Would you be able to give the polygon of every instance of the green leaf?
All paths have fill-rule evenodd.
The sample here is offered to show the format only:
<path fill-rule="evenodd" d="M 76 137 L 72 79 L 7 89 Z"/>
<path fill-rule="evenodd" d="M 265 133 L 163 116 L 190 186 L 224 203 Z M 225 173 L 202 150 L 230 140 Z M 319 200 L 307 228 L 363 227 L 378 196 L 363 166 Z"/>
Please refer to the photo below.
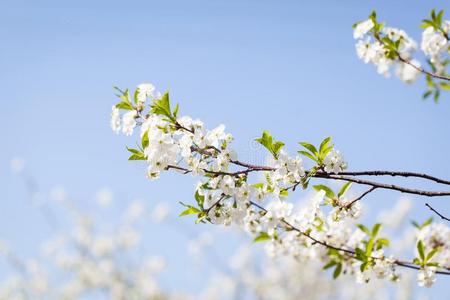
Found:
<path fill-rule="evenodd" d="M 252 241 L 256 243 L 257 242 L 261 242 L 266 241 L 271 239 L 271 237 L 265 232 L 260 232 L 260 234 Z"/>
<path fill-rule="evenodd" d="M 144 154 L 133 154 L 127 159 L 130 160 L 146 160 L 146 158 Z"/>
<path fill-rule="evenodd" d="M 390 243 L 388 239 L 384 238 L 381 238 L 376 241 L 376 249 L 379 250 L 383 248 L 381 247 L 388 247 Z"/>
<path fill-rule="evenodd" d="M 310 153 L 306 151 L 298 151 L 298 153 L 303 155 L 309 158 L 317 163 L 318 163 L 318 159 L 316 158 Z"/>
<path fill-rule="evenodd" d="M 416 221 L 412 220 L 411 223 L 415 228 L 420 229 L 420 226 Z"/>
<path fill-rule="evenodd" d="M 260 183 L 262 182 L 258 183 L 252 184 L 252 187 L 257 188 L 263 188 L 264 187 L 264 183 Z"/>
<path fill-rule="evenodd" d="M 152 105 L 151 106 L 151 112 L 155 114 L 165 116 L 171 121 L 174 123 L 176 122 L 176 118 L 173 115 L 171 111 L 169 97 L 169 93 L 167 92 L 159 99 L 154 100 Z"/>
<path fill-rule="evenodd" d="M 197 224 L 201 222 L 204 223 L 204 220 L 207 216 L 205 212 L 202 212 L 198 214 L 198 217 L 196 221 L 195 220 L 195 224 Z"/>
<path fill-rule="evenodd" d="M 331 198 L 329 199 L 334 199 L 335 197 L 335 195 L 333 191 L 328 187 L 324 185 L 316 185 L 312 187 L 317 191 L 321 191 L 321 190 L 325 191 L 326 197 Z"/>
<path fill-rule="evenodd" d="M 185 210 L 179 214 L 180 218 L 182 216 L 193 214 L 197 214 L 201 213 L 201 211 L 195 207 L 192 206 L 188 206 L 186 210 Z"/>
<path fill-rule="evenodd" d="M 139 88 L 137 88 L 134 93 L 133 99 L 135 104 L 139 103 L 138 102 L 139 90 Z"/>
<path fill-rule="evenodd" d="M 317 156 L 318 154 L 318 152 L 314 145 L 311 144 L 306 142 L 299 142 L 300 146 L 301 145 L 308 150 L 314 155 Z"/>
<path fill-rule="evenodd" d="M 370 231 L 365 225 L 361 224 L 357 224 L 357 227 L 369 236 L 371 236 L 371 232 Z"/>
<path fill-rule="evenodd" d="M 367 257 L 365 253 L 362 249 L 358 248 L 355 249 L 356 258 L 359 260 L 364 262 L 367 261 Z"/>
<path fill-rule="evenodd" d="M 336 265 L 337 263 L 337 262 L 333 260 L 329 262 L 322 268 L 325 270 L 330 268 Z"/>
<path fill-rule="evenodd" d="M 123 102 L 121 102 L 117 104 L 116 103 L 116 108 L 121 109 L 128 110 L 132 110 L 134 109 L 131 103 L 122 101 Z"/>
<path fill-rule="evenodd" d="M 341 274 L 342 270 L 342 263 L 338 263 L 336 266 L 336 267 L 333 273 L 333 278 L 335 279 Z"/>
<path fill-rule="evenodd" d="M 378 233 L 381 228 L 381 224 L 380 223 L 376 223 L 378 224 L 375 224 L 372 230 L 372 237 L 376 237 Z"/>
<path fill-rule="evenodd" d="M 141 140 L 141 144 L 143 149 L 147 148 L 149 146 L 149 142 L 148 131 L 146 131 L 143 135 Z"/>
<path fill-rule="evenodd" d="M 434 102 L 437 103 L 439 99 L 440 95 L 440 91 L 439 90 L 435 90 L 433 97 Z"/>
<path fill-rule="evenodd" d="M 269 131 L 263 131 L 261 138 L 256 138 L 255 141 L 256 141 L 262 145 L 272 154 L 275 159 L 279 158 L 278 157 L 279 152 L 284 145 L 284 143 L 280 141 L 273 142 L 273 139 Z"/>
<path fill-rule="evenodd" d="M 427 262 L 432 259 L 435 254 L 439 251 L 439 248 L 435 248 L 429 252 L 426 257 L 426 262 Z"/>
<path fill-rule="evenodd" d="M 324 139 L 321 143 L 319 147 L 319 153 L 321 153 L 327 148 L 330 141 L 331 141 L 331 137 L 328 137 Z"/>
<path fill-rule="evenodd" d="M 173 114 L 173 115 L 176 119 L 179 111 L 179 104 L 177 103 L 174 109 Z"/>
<path fill-rule="evenodd" d="M 146 160 L 146 157 L 144 153 L 136 149 L 130 148 L 127 147 L 127 150 L 133 154 L 127 159 L 130 160 Z"/>
<path fill-rule="evenodd" d="M 360 267 L 360 271 L 363 272 L 366 270 L 368 265 L 369 265 L 369 261 L 365 261 L 367 262 L 362 263 Z"/>
<path fill-rule="evenodd" d="M 422 97 L 424 98 L 422 99 L 426 99 L 432 94 L 432 90 L 429 90 L 425 92 Z"/>
<path fill-rule="evenodd" d="M 440 82 L 439 84 L 442 89 L 448 91 L 446 90 L 450 90 L 450 84 L 446 82 Z"/>
<path fill-rule="evenodd" d="M 424 245 L 422 241 L 423 240 L 419 240 L 419 242 L 417 244 L 417 248 L 419 255 L 419 256 L 423 262 L 425 259 L 425 250 Z"/>
<path fill-rule="evenodd" d="M 350 187 L 352 183 L 353 182 L 346 182 L 341 188 L 338 193 L 338 197 L 342 197 Z"/>
<path fill-rule="evenodd" d="M 280 191 L 279 195 L 282 197 L 286 197 L 290 194 L 289 193 L 287 189 L 284 189 Z"/>
<path fill-rule="evenodd" d="M 436 21 L 440 26 L 442 22 L 442 18 L 443 16 L 444 10 L 440 10 L 442 11 L 439 11 L 436 17 Z"/>
<path fill-rule="evenodd" d="M 367 257 L 370 257 L 372 253 L 373 249 L 374 242 L 374 238 L 370 238 L 366 246 L 366 250 L 365 253 Z"/>
<path fill-rule="evenodd" d="M 196 191 L 194 196 L 197 203 L 198 203 L 199 207 L 203 208 L 204 202 L 204 196 L 199 194 L 198 191 Z"/>
<path fill-rule="evenodd" d="M 279 152 L 285 144 L 283 142 L 279 141 L 276 142 L 272 145 L 273 153 L 275 153 L 277 156 Z"/>

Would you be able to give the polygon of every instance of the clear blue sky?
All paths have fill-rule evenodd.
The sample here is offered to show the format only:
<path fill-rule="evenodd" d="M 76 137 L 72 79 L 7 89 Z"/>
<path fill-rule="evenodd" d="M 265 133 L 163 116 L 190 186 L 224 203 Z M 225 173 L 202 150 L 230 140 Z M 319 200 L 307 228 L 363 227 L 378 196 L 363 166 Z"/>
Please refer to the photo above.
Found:
<path fill-rule="evenodd" d="M 267 128 L 293 152 L 299 140 L 317 142 L 330 134 L 349 162 L 350 169 L 387 169 L 421 171 L 450 178 L 448 151 L 450 145 L 450 95 L 445 93 L 438 105 L 421 100 L 424 82 L 409 87 L 395 78 L 388 80 L 378 75 L 372 66 L 364 65 L 355 55 L 351 26 L 355 21 L 363 19 L 374 9 L 392 26 L 403 28 L 416 40 L 420 40 L 419 22 L 433 8 L 450 10 L 448 1 L 191 1 L 37 1 L 3 0 L 0 5 L 0 63 L 2 140 L 0 150 L 0 179 L 2 190 L 0 206 L 0 237 L 10 240 L 22 255 L 34 254 L 36 244 L 51 232 L 36 208 L 27 204 L 21 181 L 9 173 L 9 160 L 16 155 L 27 158 L 29 170 L 39 179 L 43 192 L 57 184 L 64 185 L 80 205 L 88 208 L 98 187 L 110 186 L 123 203 L 138 196 L 151 202 L 191 200 L 193 180 L 176 175 L 165 175 L 157 182 L 145 180 L 143 164 L 127 162 L 125 145 L 134 143 L 133 139 L 116 136 L 109 128 L 110 107 L 116 101 L 111 86 L 132 87 L 142 82 L 152 82 L 162 90 L 170 89 L 173 99 L 181 103 L 181 113 L 201 118 L 212 127 L 224 122 L 235 137 L 236 148 L 245 153 L 252 147 L 251 140 Z M 366 199 L 374 209 L 389 206 L 399 194 L 380 192 Z M 422 204 L 428 199 L 415 198 L 414 217 L 420 220 L 431 216 Z M 176 254 L 175 244 L 157 233 L 156 238 L 162 239 L 161 246 L 154 248 Z M 449 212 L 446 198 L 432 201 L 438 209 Z M 448 278 L 441 278 L 438 285 L 441 290 L 449 283 Z M 189 219 L 179 219 L 180 224 L 187 224 Z M 426 183 L 423 188 L 434 188 Z"/>

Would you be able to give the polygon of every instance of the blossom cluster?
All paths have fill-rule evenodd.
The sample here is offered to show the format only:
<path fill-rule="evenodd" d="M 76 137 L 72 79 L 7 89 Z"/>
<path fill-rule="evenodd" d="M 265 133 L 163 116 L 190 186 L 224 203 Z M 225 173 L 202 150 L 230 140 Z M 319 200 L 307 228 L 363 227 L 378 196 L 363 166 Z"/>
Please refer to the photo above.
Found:
<path fill-rule="evenodd" d="M 417 80 L 421 72 L 426 76 L 427 90 L 422 97 L 427 98 L 432 95 L 435 101 L 438 101 L 441 91 L 450 89 L 450 78 L 446 72 L 446 68 L 449 63 L 448 56 L 450 53 L 450 20 L 443 20 L 443 10 L 437 13 L 432 9 L 430 19 L 424 19 L 422 26 L 423 30 L 420 45 L 420 49 L 424 54 L 431 71 L 427 71 L 417 59 L 413 58 L 413 54 L 419 48 L 417 43 L 403 30 L 385 26 L 385 24 L 377 21 L 375 12 L 372 13 L 367 20 L 354 24 L 353 36 L 357 41 L 355 45 L 357 56 L 366 63 L 370 63 L 374 65 L 379 73 L 387 77 L 390 76 L 391 69 L 395 69 L 395 73 L 399 79 L 407 83 L 411 83 Z"/>
<path fill-rule="evenodd" d="M 238 226 L 251 235 L 255 241 L 266 241 L 266 252 L 271 256 L 289 255 L 300 260 L 314 260 L 323 262 L 326 268 L 334 268 L 333 274 L 336 279 L 341 273 L 354 274 L 358 282 L 367 282 L 374 278 L 387 278 L 395 282 L 400 278 L 396 269 L 398 260 L 384 251 L 389 245 L 389 240 L 379 236 L 381 224 L 376 224 L 370 229 L 354 222 L 361 216 L 360 203 L 347 196 L 350 182 L 344 183 L 337 193 L 325 185 L 314 185 L 315 192 L 308 205 L 297 210 L 287 198 L 289 192 L 299 187 L 306 189 L 316 174 L 325 178 L 345 171 L 347 164 L 342 155 L 331 143 L 331 138 L 324 139 L 318 148 L 308 142 L 299 142 L 304 149 L 298 151 L 298 155 L 292 156 L 284 149 L 284 142 L 276 141 L 266 130 L 256 141 L 263 145 L 271 156 L 270 164 L 264 166 L 252 165 L 239 160 L 237 154 L 231 147 L 233 139 L 222 124 L 211 130 L 205 127 L 202 121 L 185 116 L 178 118 L 179 106 L 171 107 L 168 93 L 153 99 L 147 108 L 141 98 L 137 88 L 134 101 L 130 99 L 128 90 L 119 95 L 122 101 L 113 108 L 112 120 L 117 119 L 116 109 L 125 109 L 124 120 L 130 114 L 134 115 L 133 124 L 124 134 L 132 133 L 136 124 L 140 124 L 140 146 L 136 149 L 127 149 L 131 152 L 130 160 L 143 160 L 147 162 L 147 176 L 151 179 L 157 179 L 163 171 L 175 170 L 184 174 L 192 174 L 200 179 L 195 190 L 196 205 L 183 204 L 186 208 L 180 215 L 197 215 L 197 222 Z M 413 263 L 422 273 L 428 270 L 427 262 L 423 260 Z M 264 181 L 255 180 L 254 173 L 263 173 Z M 310 159 L 314 164 L 308 168 L 302 158 Z M 446 267 L 440 262 L 433 267 Z M 437 248 L 435 252 L 448 250 Z"/>
<path fill-rule="evenodd" d="M 414 82 L 418 77 L 420 73 L 416 68 L 403 62 L 398 60 L 398 56 L 410 60 L 411 63 L 420 68 L 420 63 L 416 60 L 412 59 L 412 54 L 417 48 L 417 43 L 407 35 L 405 31 L 400 29 L 389 27 L 382 27 L 378 24 L 373 14 L 369 19 L 356 24 L 354 29 L 353 36 L 357 41 L 355 46 L 358 57 L 366 63 L 371 63 L 377 68 L 377 72 L 387 77 L 390 76 L 390 70 L 394 68 L 397 76 L 403 81 L 409 83 Z M 395 45 L 396 51 L 394 56 L 392 50 L 389 46 Z"/>
<path fill-rule="evenodd" d="M 0 253 L 13 267 L 18 268 L 18 275 L 11 276 L 0 284 L 0 299 L 79 299 L 92 297 L 106 299 L 169 299 L 169 295 L 162 287 L 158 277 L 165 268 L 167 262 L 161 256 L 153 255 L 139 255 L 139 261 L 134 260 L 135 253 L 139 251 L 140 235 L 136 223 L 143 217 L 144 207 L 140 202 L 132 202 L 121 217 L 122 221 L 117 228 L 111 231 L 102 229 L 92 216 L 75 209 L 60 189 L 52 192 L 59 202 L 67 208 L 68 219 L 74 221 L 69 228 L 46 242 L 41 248 L 42 256 L 36 259 L 20 260 L 9 247 L 4 247 Z M 104 199 L 99 199 L 102 204 Z"/>
<path fill-rule="evenodd" d="M 170 212 L 167 204 L 159 203 L 149 212 L 141 202 L 133 201 L 120 217 L 121 223 L 113 232 L 106 231 L 98 220 L 91 215 L 75 209 L 62 188 L 58 188 L 51 191 L 53 198 L 68 208 L 66 219 L 73 219 L 73 223 L 56 237 L 43 244 L 43 257 L 24 260 L 14 255 L 5 244 L 0 242 L 0 257 L 9 261 L 17 270 L 0 281 L 0 299 L 78 299 L 83 298 L 110 299 L 193 299 L 210 300 L 231 299 L 246 294 L 249 298 L 268 299 L 297 299 L 305 296 L 309 299 L 331 298 L 336 299 L 374 299 L 375 295 L 382 300 L 389 293 L 387 285 L 382 280 L 374 280 L 363 286 L 356 284 L 350 276 L 344 276 L 338 281 L 329 281 L 320 264 L 315 261 L 298 260 L 290 256 L 283 256 L 273 259 L 261 257 L 245 242 L 228 259 L 228 264 L 220 266 L 210 263 L 204 267 L 211 273 L 199 269 L 205 282 L 193 292 L 179 287 L 173 289 L 162 284 L 160 276 L 166 265 L 171 263 L 170 258 L 156 255 L 149 256 L 139 245 L 140 231 L 136 223 L 148 215 L 157 226 L 165 225 L 159 223 L 164 220 L 170 221 Z M 189 237 L 188 252 L 204 261 L 215 258 L 210 249 L 217 241 L 212 233 L 204 232 L 196 237 Z M 405 278 L 396 288 L 397 299 L 409 299 L 412 292 L 409 279 Z M 112 192 L 103 188 L 96 196 L 97 203 L 104 209 L 112 203 Z M 197 265 L 187 272 L 192 272 L 201 266 Z"/>

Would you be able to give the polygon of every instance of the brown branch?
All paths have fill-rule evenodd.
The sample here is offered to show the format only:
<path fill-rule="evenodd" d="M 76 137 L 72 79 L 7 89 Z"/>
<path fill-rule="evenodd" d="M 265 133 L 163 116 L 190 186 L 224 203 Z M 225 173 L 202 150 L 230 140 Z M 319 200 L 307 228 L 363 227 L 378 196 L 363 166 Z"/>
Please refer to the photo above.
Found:
<path fill-rule="evenodd" d="M 314 237 L 308 233 L 301 230 L 291 224 L 283 218 L 281 221 L 289 230 L 293 230 L 313 241 L 313 244 L 318 244 L 330 249 L 334 249 L 334 250 L 343 252 L 351 255 L 352 257 L 356 257 L 356 251 L 353 249 L 343 248 L 329 244 Z M 421 270 L 421 267 L 411 262 L 399 261 L 401 260 L 395 260 L 393 263 L 399 266 L 417 270 Z M 250 200 L 250 204 L 256 207 L 264 212 L 267 212 L 267 209 L 256 203 Z M 441 271 L 437 270 L 435 274 L 450 275 L 450 271 Z M 381 259 L 381 258 L 370 256 L 370 258 L 374 259 Z M 446 269 L 448 268 L 443 268 Z"/>
<path fill-rule="evenodd" d="M 450 185 L 450 181 L 442 179 L 423 173 L 396 171 L 369 171 L 343 172 L 336 174 L 332 174 L 321 171 L 317 171 L 311 174 L 306 172 L 307 176 L 318 178 L 350 181 L 358 184 L 367 185 L 377 188 L 400 191 L 399 192 L 424 196 L 431 197 L 446 196 L 450 196 L 450 191 L 428 191 L 408 188 L 391 184 L 387 184 L 356 178 L 356 176 L 390 176 L 413 177 L 421 178 L 443 184 Z M 219 176 L 222 175 L 238 176 L 243 174 L 247 174 L 251 172 L 266 171 L 273 171 L 277 169 L 271 167 L 251 164 L 237 160 L 231 160 L 230 162 L 246 169 L 234 172 L 216 171 L 208 170 L 204 169 L 205 172 L 211 174 Z M 214 147 L 210 147 L 207 149 L 202 149 L 194 146 L 190 149 L 204 155 L 214 157 L 215 153 L 208 152 L 209 149 L 220 153 L 222 151 Z M 181 170 L 187 173 L 192 172 L 188 169 L 176 166 L 168 166 L 167 169 L 171 168 Z M 182 129 L 192 133 L 193 130 L 184 127 L 180 125 L 175 125 L 180 129 Z M 295 190 L 299 183 L 296 183 L 287 189 L 291 188 Z"/>
<path fill-rule="evenodd" d="M 448 218 L 443 215 L 433 208 L 430 204 L 426 203 L 425 205 L 432 211 L 442 219 L 450 222 L 450 218 Z"/>
<path fill-rule="evenodd" d="M 374 187 L 383 189 L 394 190 L 404 193 L 412 194 L 430 197 L 445 196 L 450 196 L 450 191 L 428 191 L 408 188 L 391 184 L 387 184 L 366 180 L 352 177 L 333 174 L 325 174 L 321 173 L 319 174 L 315 174 L 314 177 L 326 179 L 331 179 L 348 181 L 363 185 L 368 185 Z"/>
<path fill-rule="evenodd" d="M 443 80 L 448 81 L 450 81 L 450 77 L 445 76 L 430 72 L 421 67 L 417 66 L 408 59 L 404 58 L 397 52 L 398 59 L 402 62 L 409 65 L 418 71 L 432 77 Z"/>
<path fill-rule="evenodd" d="M 367 191 L 362 194 L 357 198 L 350 202 L 349 204 L 345 205 L 346 208 L 350 208 L 354 203 L 360 200 L 365 196 L 376 189 L 378 188 L 376 187 L 371 187 L 371 188 L 367 190 Z"/>
<path fill-rule="evenodd" d="M 210 210 L 217 206 L 226 196 L 225 194 L 222 194 L 220 198 L 208 208 L 203 211 L 206 213 L 207 216 L 209 214 Z"/>
<path fill-rule="evenodd" d="M 398 58 L 398 60 L 404 63 L 409 65 L 418 71 L 431 77 L 447 81 L 450 81 L 450 77 L 445 76 L 430 72 L 421 67 L 417 66 L 410 61 L 409 59 L 403 58 L 397 50 L 395 50 L 395 53 Z M 378 34 L 374 34 L 375 39 L 381 44 L 385 47 L 386 45 Z"/>
<path fill-rule="evenodd" d="M 358 176 L 388 176 L 397 177 L 395 176 L 402 177 L 415 177 L 424 179 L 432 181 L 443 184 L 450 185 L 450 181 L 446 180 L 433 176 L 424 173 L 420 173 L 403 171 L 394 171 L 378 170 L 374 170 L 372 171 L 355 171 L 351 172 L 343 171 L 345 172 L 340 172 L 339 175 Z"/>

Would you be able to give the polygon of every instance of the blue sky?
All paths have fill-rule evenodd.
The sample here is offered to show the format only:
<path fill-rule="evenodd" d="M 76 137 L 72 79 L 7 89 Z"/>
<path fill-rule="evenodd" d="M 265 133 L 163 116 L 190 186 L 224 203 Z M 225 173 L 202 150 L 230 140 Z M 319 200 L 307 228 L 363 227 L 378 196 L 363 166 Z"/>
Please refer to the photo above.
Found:
<path fill-rule="evenodd" d="M 352 170 L 384 169 L 422 171 L 449 179 L 448 162 L 450 96 L 445 94 L 438 105 L 421 100 L 424 82 L 409 87 L 395 78 L 386 79 L 377 74 L 373 67 L 362 63 L 355 55 L 351 24 L 365 18 L 373 8 L 391 26 L 403 28 L 416 40 L 420 40 L 419 22 L 433 8 L 450 9 L 447 1 L 325 1 L 317 2 L 295 1 L 39 1 L 3 0 L 1 4 L 0 33 L 0 80 L 2 88 L 2 146 L 0 150 L 0 180 L 3 192 L 0 204 L 0 237 L 10 240 L 21 255 L 35 254 L 35 245 L 51 232 L 36 207 L 28 205 L 22 183 L 9 172 L 9 160 L 17 155 L 26 158 L 29 170 L 39 179 L 41 190 L 46 191 L 54 185 L 64 185 L 81 207 L 91 207 L 93 194 L 99 187 L 112 187 L 120 206 L 137 197 L 153 202 L 164 200 L 174 203 L 191 200 L 193 179 L 174 175 L 164 175 L 159 181 L 150 182 L 144 177 L 144 164 L 128 162 L 125 145 L 135 144 L 132 138 L 118 137 L 109 128 L 110 107 L 116 100 L 111 86 L 133 87 L 142 82 L 152 82 L 161 90 L 170 90 L 172 99 L 181 104 L 181 112 L 202 119 L 211 127 L 224 123 L 234 135 L 236 148 L 243 153 L 254 154 L 252 139 L 268 128 L 277 139 L 285 141 L 292 154 L 298 141 L 318 142 L 326 136 L 332 135 L 337 148 L 344 153 Z M 390 206 L 399 194 L 379 192 L 365 199 L 372 209 Z M 412 197 L 416 206 L 411 217 L 422 220 L 431 216 L 424 206 L 426 198 Z M 156 248 L 176 255 L 173 242 L 156 233 L 163 241 Z M 446 211 L 445 199 L 430 200 L 438 209 Z M 442 290 L 449 279 L 443 277 L 437 287 Z M 435 188 L 427 183 L 414 182 L 425 188 Z M 190 220 L 180 219 L 184 226 Z"/>

